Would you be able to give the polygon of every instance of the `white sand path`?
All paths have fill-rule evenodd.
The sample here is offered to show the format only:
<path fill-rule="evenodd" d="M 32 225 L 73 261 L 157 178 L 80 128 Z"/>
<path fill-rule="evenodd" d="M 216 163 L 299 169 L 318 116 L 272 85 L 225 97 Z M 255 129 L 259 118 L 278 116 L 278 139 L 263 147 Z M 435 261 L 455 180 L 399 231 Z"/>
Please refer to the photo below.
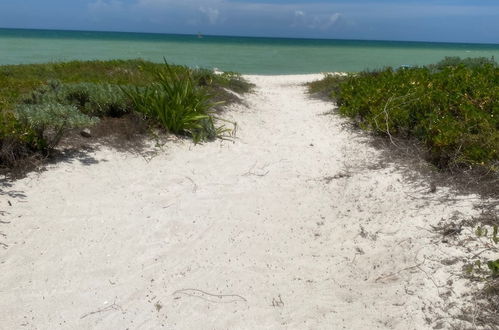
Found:
<path fill-rule="evenodd" d="M 435 286 L 450 278 L 448 270 L 439 268 L 437 259 L 452 256 L 453 251 L 431 244 L 432 235 L 423 229 L 457 212 L 472 216 L 474 196 L 459 197 L 457 201 L 444 203 L 437 200 L 438 194 L 427 195 L 427 182 L 409 183 L 393 165 L 379 166 L 382 159 L 379 152 L 368 146 L 364 137 L 342 127 L 343 120 L 336 116 L 321 116 L 332 109 L 332 104 L 308 97 L 302 84 L 320 76 L 249 76 L 258 88 L 245 98 L 248 106 L 235 106 L 226 116 L 239 122 L 236 142 L 220 141 L 194 146 L 191 142 L 183 141 L 168 144 L 151 159 L 103 148 L 88 155 L 86 165 L 77 160 L 54 165 L 47 171 L 15 182 L 0 195 L 0 209 L 9 212 L 0 217 L 0 229 L 6 236 L 0 238 L 8 247 L 0 250 L 0 329 L 228 329 L 426 329 L 444 321 L 437 321 L 438 306 L 444 306 L 441 289 Z"/>

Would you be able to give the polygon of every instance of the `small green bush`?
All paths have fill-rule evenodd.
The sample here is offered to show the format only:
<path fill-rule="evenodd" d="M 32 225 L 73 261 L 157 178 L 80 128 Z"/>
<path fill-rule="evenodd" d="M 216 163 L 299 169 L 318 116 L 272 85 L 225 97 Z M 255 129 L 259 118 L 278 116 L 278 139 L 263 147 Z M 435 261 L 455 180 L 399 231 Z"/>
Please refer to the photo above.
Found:
<path fill-rule="evenodd" d="M 78 84 L 70 84 L 64 85 L 63 91 L 66 99 L 70 102 L 79 106 L 82 110 L 85 113 L 101 117 L 105 116 L 116 117 L 120 117 L 130 111 L 130 107 L 124 94 L 119 86 L 110 84 L 102 83 L 98 84 L 94 83 L 80 83 Z"/>
<path fill-rule="evenodd" d="M 223 87 L 231 90 L 238 93 L 245 93 L 250 91 L 254 86 L 254 85 L 245 80 L 239 73 L 234 72 L 230 72 L 216 73 L 212 70 L 204 69 L 196 69 L 192 71 L 192 78 L 198 86 L 215 87 Z"/>
<path fill-rule="evenodd" d="M 58 144 L 64 133 L 70 129 L 86 127 L 96 124 L 97 120 L 82 113 L 73 105 L 65 105 L 57 103 L 44 103 L 42 104 L 28 104 L 18 105 L 14 112 L 16 118 L 22 126 L 28 129 L 27 131 L 33 133 L 32 137 L 26 141 L 33 143 L 36 150 L 48 150 L 52 149 Z"/>
<path fill-rule="evenodd" d="M 343 82 L 333 81 L 332 97 L 336 99 L 341 114 L 355 119 L 359 126 L 391 137 L 416 138 L 426 145 L 431 159 L 436 165 L 446 168 L 461 166 L 483 166 L 497 171 L 499 156 L 499 69 L 495 63 L 480 60 L 474 61 L 468 60 L 464 64 L 454 59 L 437 64 L 438 70 L 427 67 L 406 68 L 398 70 L 390 68 L 379 71 L 362 73 L 348 76 Z"/>
<path fill-rule="evenodd" d="M 439 71 L 447 67 L 454 67 L 462 65 L 471 69 L 475 69 L 485 66 L 483 65 L 487 65 L 498 66 L 494 58 L 479 57 L 477 58 L 465 58 L 463 59 L 459 57 L 445 57 L 444 59 L 435 64 L 429 65 L 427 66 L 430 70 L 435 71 Z"/>
<path fill-rule="evenodd" d="M 330 97 L 334 97 L 338 93 L 340 88 L 340 84 L 345 81 L 347 77 L 343 75 L 332 74 L 326 73 L 322 79 L 309 83 L 309 93 L 317 93 L 326 96 Z"/>
<path fill-rule="evenodd" d="M 130 106 L 124 94 L 119 86 L 105 83 L 87 83 L 63 84 L 56 80 L 52 80 L 30 93 L 23 99 L 23 103 L 30 104 L 50 104 L 57 103 L 77 106 L 85 114 L 101 117 L 109 116 L 110 117 L 120 117 L 130 111 Z"/>
<path fill-rule="evenodd" d="M 60 92 L 61 87 L 61 83 L 57 80 L 48 80 L 47 83 L 34 90 L 22 97 L 21 103 L 34 105 L 36 104 L 59 103 L 64 102 L 64 98 Z"/>
<path fill-rule="evenodd" d="M 19 160 L 25 158 L 30 154 L 30 149 L 29 142 L 31 141 L 33 132 L 27 128 L 22 126 L 12 113 L 0 113 L 0 169 L 4 167 L 10 168 L 15 166 Z"/>
<path fill-rule="evenodd" d="M 487 264 L 492 274 L 492 276 L 497 277 L 499 277 L 499 259 L 495 260 L 491 260 L 487 262 Z"/>
<path fill-rule="evenodd" d="M 186 68 L 172 67 L 165 63 L 165 69 L 157 72 L 155 82 L 149 86 L 145 87 L 135 87 L 123 88 L 124 93 L 128 96 L 133 105 L 135 110 L 145 115 L 146 117 L 157 121 L 168 131 L 175 134 L 185 134 L 193 137 L 195 142 L 208 139 L 213 139 L 219 135 L 224 131 L 223 127 L 215 127 L 213 113 L 212 109 L 215 104 L 211 102 L 211 97 L 203 88 L 196 86 L 190 70 Z"/>

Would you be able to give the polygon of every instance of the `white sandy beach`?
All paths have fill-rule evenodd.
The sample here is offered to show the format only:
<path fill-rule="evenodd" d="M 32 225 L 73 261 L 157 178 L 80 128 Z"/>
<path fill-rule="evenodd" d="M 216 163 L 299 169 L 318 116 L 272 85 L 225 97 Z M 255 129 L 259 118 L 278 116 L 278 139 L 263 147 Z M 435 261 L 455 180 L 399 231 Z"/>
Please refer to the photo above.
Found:
<path fill-rule="evenodd" d="M 0 329 L 405 329 L 447 328 L 452 320 L 447 305 L 465 291 L 464 282 L 452 274 L 461 272 L 462 262 L 445 267 L 440 260 L 463 256 L 466 252 L 440 242 L 439 237 L 425 229 L 457 214 L 465 218 L 478 213 L 472 206 L 480 200 L 475 196 L 453 196 L 445 202 L 438 198 L 449 194 L 448 189 L 440 187 L 431 195 L 428 181 L 409 182 L 396 165 L 386 163 L 380 153 L 365 142 L 367 138 L 345 127 L 344 120 L 335 115 L 322 116 L 333 108 L 332 104 L 308 97 L 303 83 L 321 77 L 317 75 L 296 76 L 247 76 L 257 86 L 254 93 L 245 96 L 245 105 L 235 105 L 224 115 L 238 123 L 237 137 L 232 141 L 219 141 L 197 145 L 185 140 L 168 143 L 147 156 L 119 152 L 104 147 L 82 159 L 50 165 L 48 171 L 32 174 L 3 188 L 0 198 L 0 210 L 7 212 L 0 217 L 0 239 L 6 246 L 0 249 Z"/>

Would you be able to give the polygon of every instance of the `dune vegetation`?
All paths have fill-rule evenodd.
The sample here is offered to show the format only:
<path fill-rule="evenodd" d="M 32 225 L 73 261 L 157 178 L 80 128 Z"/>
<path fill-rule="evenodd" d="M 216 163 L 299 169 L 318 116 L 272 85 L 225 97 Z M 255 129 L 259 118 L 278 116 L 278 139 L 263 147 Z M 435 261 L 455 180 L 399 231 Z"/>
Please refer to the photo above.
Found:
<path fill-rule="evenodd" d="M 34 155 L 44 157 L 48 156 L 70 130 L 87 128 L 109 118 L 120 118 L 126 116 L 132 116 L 150 128 L 159 128 L 165 132 L 192 137 L 196 142 L 213 139 L 227 133 L 222 121 L 217 119 L 218 104 L 238 101 L 232 92 L 243 93 L 251 90 L 251 85 L 238 74 L 229 72 L 220 74 L 204 69 L 192 69 L 182 66 L 154 63 L 141 60 L 116 61 L 96 61 L 0 66 L 0 168 L 6 169 L 15 167 Z"/>
<path fill-rule="evenodd" d="M 450 170 L 466 167 L 484 168 L 488 171 L 499 171 L 499 67 L 493 59 L 480 58 L 472 59 L 447 58 L 437 64 L 424 67 L 387 68 L 382 70 L 365 72 L 343 76 L 326 75 L 323 80 L 310 84 L 310 91 L 324 93 L 338 104 L 339 113 L 353 119 L 358 126 L 389 138 L 416 139 L 426 148 L 428 159 L 439 168 Z"/>
<path fill-rule="evenodd" d="M 336 103 L 340 114 L 350 118 L 359 127 L 385 137 L 396 148 L 405 141 L 414 140 L 421 146 L 430 162 L 453 179 L 460 177 L 467 171 L 471 173 L 466 181 L 466 187 L 471 181 L 479 183 L 478 191 L 492 191 L 492 196 L 497 197 L 499 169 L 499 66 L 493 59 L 481 58 L 462 58 L 450 57 L 436 64 L 423 67 L 386 68 L 382 70 L 343 75 L 326 74 L 323 79 L 309 84 L 309 91 L 327 97 Z M 475 300 L 487 301 L 478 305 L 477 318 L 482 325 L 488 326 L 497 322 L 499 283 L 499 258 L 482 258 L 481 253 L 488 252 L 490 256 L 497 256 L 499 240 L 499 219 L 495 212 L 497 204 L 491 203 L 490 210 L 483 206 L 482 215 L 471 220 L 465 220 L 440 231 L 445 238 L 454 237 L 460 233 L 463 227 L 474 227 L 475 237 L 487 241 L 482 251 L 470 251 L 469 263 L 464 270 L 465 276 L 483 284 L 484 291 L 475 292 Z"/>

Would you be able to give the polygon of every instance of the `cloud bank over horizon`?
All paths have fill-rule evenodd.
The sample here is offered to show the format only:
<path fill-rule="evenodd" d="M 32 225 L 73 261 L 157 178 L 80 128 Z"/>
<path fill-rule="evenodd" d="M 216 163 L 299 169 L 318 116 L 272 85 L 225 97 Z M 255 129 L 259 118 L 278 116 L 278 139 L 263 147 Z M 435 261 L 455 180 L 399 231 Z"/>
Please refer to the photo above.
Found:
<path fill-rule="evenodd" d="M 255 1 L 237 0 L 76 0 L 69 1 L 60 0 L 3 0 L 0 6 L 0 27 L 98 30 L 195 34 L 199 32 L 206 34 L 254 36 L 320 38 L 402 40 L 499 43 L 499 2 L 488 0 L 465 1 L 461 0 L 384 1 L 362 0 L 341 1 L 325 0 L 259 0 Z"/>

